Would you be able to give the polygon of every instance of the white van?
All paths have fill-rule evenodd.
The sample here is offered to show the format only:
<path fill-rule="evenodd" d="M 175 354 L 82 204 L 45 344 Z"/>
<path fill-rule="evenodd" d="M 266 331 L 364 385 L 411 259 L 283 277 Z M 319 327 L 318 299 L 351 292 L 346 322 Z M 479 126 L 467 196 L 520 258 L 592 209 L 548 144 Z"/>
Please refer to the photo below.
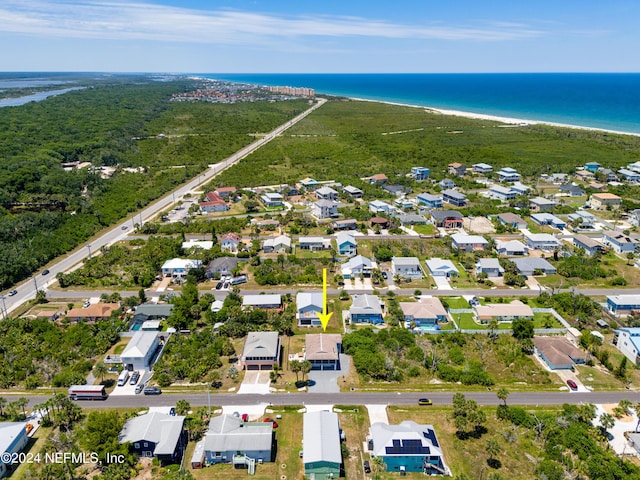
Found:
<path fill-rule="evenodd" d="M 125 369 L 120 374 L 118 378 L 117 385 L 118 386 L 124 386 L 129 378 L 129 371 Z"/>

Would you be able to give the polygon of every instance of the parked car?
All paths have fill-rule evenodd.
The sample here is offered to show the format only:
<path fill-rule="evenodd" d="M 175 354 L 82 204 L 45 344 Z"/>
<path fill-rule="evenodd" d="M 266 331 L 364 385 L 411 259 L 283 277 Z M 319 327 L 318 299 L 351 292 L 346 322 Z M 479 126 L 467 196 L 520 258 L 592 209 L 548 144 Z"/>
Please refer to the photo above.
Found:
<path fill-rule="evenodd" d="M 13 296 L 17 294 L 18 292 L 18 291 L 14 289 L 15 290 L 10 291 L 8 295 L 11 296 Z"/>
<path fill-rule="evenodd" d="M 247 413 L 243 413 L 242 416 L 242 420 L 243 422 L 247 422 L 249 421 L 249 417 Z"/>
<path fill-rule="evenodd" d="M 366 459 L 363 463 L 364 472 L 367 473 L 371 473 L 371 471 L 370 462 L 367 460 Z"/>
<path fill-rule="evenodd" d="M 223 286 L 223 282 L 218 282 L 215 287 L 216 290 L 220 290 L 222 287 Z"/>
<path fill-rule="evenodd" d="M 144 389 L 144 395 L 160 395 L 162 392 L 160 388 L 156 387 L 147 387 L 145 388 Z"/>
<path fill-rule="evenodd" d="M 420 398 L 418 402 L 419 405 L 432 405 L 432 400 L 427 398 Z"/>
<path fill-rule="evenodd" d="M 140 384 L 136 386 L 135 390 L 135 394 L 139 394 L 143 391 L 144 387 L 145 389 L 144 384 Z"/>
<path fill-rule="evenodd" d="M 569 379 L 567 380 L 567 384 L 571 389 L 572 390 L 577 390 L 578 387 L 575 381 L 571 379 Z"/>
<path fill-rule="evenodd" d="M 42 274 L 43 276 L 48 275 L 50 272 L 50 270 L 46 269 L 42 272 Z"/>
<path fill-rule="evenodd" d="M 137 370 L 132 373 L 129 383 L 130 383 L 130 385 L 136 385 L 140 377 L 140 374 Z"/>

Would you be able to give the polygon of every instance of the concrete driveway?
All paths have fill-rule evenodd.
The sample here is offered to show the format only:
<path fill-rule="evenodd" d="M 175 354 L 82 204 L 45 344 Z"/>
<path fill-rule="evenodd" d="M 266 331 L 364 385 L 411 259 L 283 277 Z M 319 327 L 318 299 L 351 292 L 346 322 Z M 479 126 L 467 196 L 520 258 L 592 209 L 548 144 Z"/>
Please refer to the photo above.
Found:
<path fill-rule="evenodd" d="M 270 371 L 246 371 L 244 379 L 237 393 L 240 394 L 266 394 L 270 393 Z"/>
<path fill-rule="evenodd" d="M 341 377 L 349 372 L 351 361 L 349 356 L 344 354 L 340 354 L 340 363 L 341 369 L 337 371 L 326 370 L 322 371 L 316 370 L 312 371 L 307 375 L 310 381 L 309 392 L 316 393 L 339 393 L 340 391 L 339 382 Z"/>
<path fill-rule="evenodd" d="M 433 276 L 433 278 L 436 284 L 436 288 L 439 290 L 452 290 L 452 288 L 447 278 L 442 276 Z"/>

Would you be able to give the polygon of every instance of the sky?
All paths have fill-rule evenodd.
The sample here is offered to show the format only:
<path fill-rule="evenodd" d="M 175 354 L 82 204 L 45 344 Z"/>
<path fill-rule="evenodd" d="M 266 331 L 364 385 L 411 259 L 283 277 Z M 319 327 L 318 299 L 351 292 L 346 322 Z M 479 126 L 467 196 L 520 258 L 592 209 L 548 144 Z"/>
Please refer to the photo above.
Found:
<path fill-rule="evenodd" d="M 295 0 L 0 0 L 0 71 L 161 72 L 180 73 L 403 73 L 514 72 L 640 72 L 640 1 L 632 0 Z"/>

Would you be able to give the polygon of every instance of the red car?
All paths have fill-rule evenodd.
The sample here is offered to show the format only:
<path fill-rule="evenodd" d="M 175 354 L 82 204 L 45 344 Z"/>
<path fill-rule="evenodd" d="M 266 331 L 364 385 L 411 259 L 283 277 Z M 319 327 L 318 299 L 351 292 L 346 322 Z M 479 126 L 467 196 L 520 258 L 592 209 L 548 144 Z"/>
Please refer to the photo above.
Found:
<path fill-rule="evenodd" d="M 568 379 L 567 381 L 567 385 L 573 390 L 577 390 L 578 386 L 577 386 L 576 382 L 571 379 Z"/>
<path fill-rule="evenodd" d="M 265 424 L 266 423 L 271 422 L 272 424 L 273 429 L 279 428 L 278 427 L 278 423 L 274 420 L 268 417 L 264 419 Z"/>
<path fill-rule="evenodd" d="M 243 423 L 244 422 L 248 422 L 249 421 L 249 417 L 247 413 L 243 413 L 241 418 L 242 418 Z"/>

